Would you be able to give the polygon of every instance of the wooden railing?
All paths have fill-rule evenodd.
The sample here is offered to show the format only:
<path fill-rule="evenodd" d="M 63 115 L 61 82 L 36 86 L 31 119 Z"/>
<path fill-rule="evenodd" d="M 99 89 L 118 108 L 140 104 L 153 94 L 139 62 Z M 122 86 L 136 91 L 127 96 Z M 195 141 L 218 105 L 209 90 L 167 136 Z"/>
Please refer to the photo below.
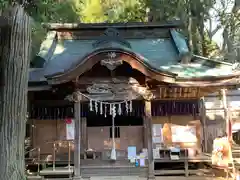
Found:
<path fill-rule="evenodd" d="M 56 162 L 59 162 L 56 159 L 56 152 L 58 148 L 57 145 L 61 144 L 59 143 L 63 143 L 67 142 L 68 153 L 68 169 L 70 172 L 71 168 L 71 146 L 73 142 L 74 141 L 65 140 L 53 141 L 43 143 L 45 144 L 53 144 L 52 161 L 46 160 L 42 160 L 41 157 L 41 147 L 37 147 L 30 150 L 26 152 L 24 154 L 37 152 L 37 157 L 29 158 L 25 158 L 25 162 L 27 160 L 31 160 L 32 163 L 37 164 L 37 173 L 39 176 L 40 172 L 40 165 L 44 163 L 47 163 L 52 162 L 52 166 L 53 166 L 52 170 L 55 171 L 56 171 Z"/>
<path fill-rule="evenodd" d="M 29 153 L 31 153 L 37 151 L 37 158 L 25 158 L 25 162 L 27 160 L 31 160 L 32 163 L 36 163 L 37 165 L 37 172 L 39 175 L 40 169 L 40 160 L 41 162 L 40 157 L 40 147 L 36 147 L 38 148 L 34 148 L 26 152 L 25 151 L 25 155 Z"/>

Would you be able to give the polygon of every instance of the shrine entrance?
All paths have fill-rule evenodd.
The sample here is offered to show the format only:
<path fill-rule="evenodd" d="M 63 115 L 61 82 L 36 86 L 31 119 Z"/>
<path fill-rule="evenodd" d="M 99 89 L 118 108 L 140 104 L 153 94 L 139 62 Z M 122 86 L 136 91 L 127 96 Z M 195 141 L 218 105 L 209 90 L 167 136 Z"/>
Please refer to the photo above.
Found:
<path fill-rule="evenodd" d="M 90 67 L 90 69 L 82 74 L 76 69 L 77 77 L 74 83 L 75 89 L 65 99 L 74 102 L 74 117 L 76 122 L 75 126 L 74 151 L 74 172 L 83 176 L 90 177 L 103 172 L 103 168 L 108 169 L 107 175 L 114 169 L 115 175 L 122 175 L 121 171 L 126 172 L 126 169 L 134 175 L 138 175 L 147 176 L 148 172 L 149 162 L 145 157 L 151 157 L 152 152 L 147 150 L 151 144 L 148 142 L 151 137 L 147 138 L 147 133 L 151 127 L 150 122 L 147 126 L 144 122 L 146 116 L 144 108 L 145 106 L 145 100 L 153 98 L 153 94 L 145 84 L 146 76 L 138 70 L 131 67 L 129 63 L 122 61 L 126 58 L 131 57 L 119 52 L 109 51 L 111 52 L 97 54 L 91 59 L 101 59 L 101 61 Z M 144 153 L 144 162 L 141 169 L 137 168 L 135 163 L 140 162 L 139 156 Z M 83 128 L 83 119 L 85 119 L 85 125 Z M 150 176 L 153 176 L 152 167 Z M 133 155 L 130 156 L 130 148 Z M 93 171 L 93 167 L 95 168 L 96 172 Z M 82 158 L 78 159 L 79 155 Z"/>
<path fill-rule="evenodd" d="M 78 26 L 60 25 L 50 25 L 49 33 L 36 60 L 41 59 L 42 64 L 31 69 L 29 76 L 29 108 L 33 122 L 32 126 L 33 148 L 38 152 L 30 156 L 38 159 L 38 174 L 45 177 L 50 174 L 59 175 L 65 174 L 79 180 L 82 177 L 127 175 L 144 176 L 154 180 L 156 173 L 153 165 L 157 163 L 173 162 L 169 152 L 176 149 L 183 155 L 179 160 L 187 163 L 187 159 L 194 161 L 204 161 L 202 157 L 194 153 L 191 159 L 188 155 L 186 148 L 175 143 L 171 125 L 176 124 L 187 127 L 189 123 L 182 115 L 191 116 L 198 122 L 198 132 L 203 128 L 203 137 L 199 133 L 198 140 L 200 146 L 203 138 L 206 147 L 206 111 L 204 101 L 198 101 L 209 93 L 217 92 L 222 88 L 233 88 L 239 81 L 239 72 L 229 64 L 211 60 L 203 57 L 192 55 L 189 50 L 184 38 L 177 30 L 180 26 L 171 24 L 164 25 L 156 24 L 129 23 L 104 24 L 82 24 Z M 162 124 L 163 139 L 154 133 L 152 128 Z M 128 158 L 126 153 L 130 146 L 135 147 L 135 153 L 133 158 Z M 52 163 L 52 168 L 40 170 L 39 165 L 43 162 L 48 165 Z M 125 165 L 117 163 L 121 158 L 134 160 Z M 86 157 L 90 148 L 95 154 L 94 160 Z M 69 140 L 66 131 L 70 126 L 74 132 Z M 64 162 L 64 168 L 58 170 L 57 163 Z M 142 160 L 147 163 L 143 167 L 136 159 Z M 184 170 L 186 176 L 189 176 L 188 164 Z M 65 161 L 57 157 L 64 155 Z M 57 149 L 64 144 L 64 150 Z M 162 151 L 167 156 L 160 156 Z M 194 148 L 188 151 L 196 152 Z M 134 104 L 140 101 L 140 105 Z M 186 140 L 180 140 L 180 144 Z M 175 121 L 173 115 L 177 116 Z M 129 123 L 120 124 L 126 121 Z M 142 153 L 138 152 L 142 149 Z"/>
<path fill-rule="evenodd" d="M 114 127 L 112 123 L 112 116 L 90 115 L 87 118 L 87 141 L 88 141 L 86 149 L 91 149 L 96 151 L 96 159 L 111 160 L 111 150 L 113 146 L 113 140 L 115 140 L 116 160 L 128 160 L 128 146 L 132 146 L 136 147 L 136 153 L 139 154 L 144 147 L 144 139 L 143 118 L 141 117 L 119 115 L 115 117 Z M 114 128 L 114 135 L 113 133 L 113 129 Z"/>

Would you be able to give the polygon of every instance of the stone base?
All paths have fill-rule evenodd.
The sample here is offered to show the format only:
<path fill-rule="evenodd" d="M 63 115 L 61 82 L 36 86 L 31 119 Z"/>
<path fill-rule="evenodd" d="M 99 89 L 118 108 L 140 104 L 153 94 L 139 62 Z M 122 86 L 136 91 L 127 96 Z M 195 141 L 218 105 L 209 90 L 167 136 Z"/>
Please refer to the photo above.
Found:
<path fill-rule="evenodd" d="M 155 180 L 156 179 L 154 175 L 149 175 L 147 179 L 150 180 Z"/>
<path fill-rule="evenodd" d="M 74 180 L 82 180 L 84 179 L 80 176 L 75 176 L 71 179 Z"/>
<path fill-rule="evenodd" d="M 43 177 L 39 176 L 27 176 L 27 180 L 43 180 Z"/>
<path fill-rule="evenodd" d="M 90 180 L 143 180 L 141 179 L 137 176 L 97 176 L 99 177 L 95 176 L 97 177 L 90 177 Z"/>

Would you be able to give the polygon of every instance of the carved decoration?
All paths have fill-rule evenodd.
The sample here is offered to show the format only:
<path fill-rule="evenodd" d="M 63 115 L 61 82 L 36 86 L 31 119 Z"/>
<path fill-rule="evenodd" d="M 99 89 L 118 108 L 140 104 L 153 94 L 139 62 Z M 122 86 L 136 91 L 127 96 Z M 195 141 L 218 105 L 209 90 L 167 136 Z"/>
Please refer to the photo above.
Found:
<path fill-rule="evenodd" d="M 118 99 L 123 100 L 130 100 L 139 98 L 141 96 L 148 99 L 153 98 L 153 96 L 152 92 L 145 87 L 140 86 L 142 85 L 136 84 L 131 84 L 132 80 L 131 82 L 131 77 L 130 80 L 126 80 L 125 82 L 121 81 L 120 83 L 110 83 L 106 84 L 96 83 L 87 87 L 87 91 L 88 91 L 90 97 L 92 97 L 92 99 L 96 99 L 104 101 L 110 100 L 114 100 Z M 116 78 L 115 81 L 117 81 Z"/>
<path fill-rule="evenodd" d="M 109 88 L 108 84 L 93 84 L 92 86 L 88 86 L 87 89 L 87 91 L 91 94 L 105 94 L 112 93 L 110 89 Z"/>
<path fill-rule="evenodd" d="M 101 60 L 100 64 L 105 66 L 110 70 L 112 71 L 113 70 L 118 66 L 123 64 L 123 60 L 116 58 L 117 56 L 115 52 L 110 52 L 107 54 L 107 58 L 102 60 Z"/>
<path fill-rule="evenodd" d="M 110 42 L 115 42 L 120 44 L 128 48 L 131 48 L 131 44 L 123 38 L 122 38 L 117 30 L 113 28 L 108 28 L 104 33 L 103 35 L 99 37 L 100 38 L 91 45 L 95 48 L 96 48 Z"/>
<path fill-rule="evenodd" d="M 80 92 L 76 91 L 71 94 L 66 96 L 65 99 L 66 100 L 74 102 L 80 102 L 82 97 L 82 94 Z"/>
<path fill-rule="evenodd" d="M 152 92 L 145 87 L 139 86 L 140 85 L 136 86 L 138 85 L 134 85 L 133 84 L 132 89 L 140 95 L 146 100 L 150 100 L 154 98 L 154 96 Z"/>

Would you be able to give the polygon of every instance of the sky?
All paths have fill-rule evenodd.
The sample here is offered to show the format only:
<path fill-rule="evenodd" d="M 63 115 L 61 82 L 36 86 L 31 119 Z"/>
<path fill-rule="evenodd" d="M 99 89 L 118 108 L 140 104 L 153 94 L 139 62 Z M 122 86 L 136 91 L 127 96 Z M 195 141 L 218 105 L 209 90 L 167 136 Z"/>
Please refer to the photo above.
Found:
<path fill-rule="evenodd" d="M 232 9 L 234 4 L 234 0 L 216 0 L 216 4 L 214 5 L 214 9 L 211 9 L 210 12 L 211 17 L 212 21 L 212 29 L 215 29 L 220 23 L 218 19 L 217 17 L 216 19 L 216 14 L 217 14 L 215 9 L 217 9 L 217 11 L 222 11 L 225 7 L 226 11 L 227 12 L 231 12 Z M 219 47 L 222 47 L 223 41 L 222 32 L 223 34 L 223 28 L 221 29 L 213 36 L 213 40 L 217 43 Z M 206 28 L 208 29 L 210 28 L 209 23 L 209 21 L 208 20 L 205 24 Z M 223 7 L 222 2 L 226 4 Z"/>

